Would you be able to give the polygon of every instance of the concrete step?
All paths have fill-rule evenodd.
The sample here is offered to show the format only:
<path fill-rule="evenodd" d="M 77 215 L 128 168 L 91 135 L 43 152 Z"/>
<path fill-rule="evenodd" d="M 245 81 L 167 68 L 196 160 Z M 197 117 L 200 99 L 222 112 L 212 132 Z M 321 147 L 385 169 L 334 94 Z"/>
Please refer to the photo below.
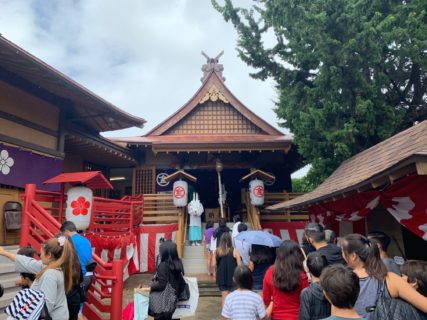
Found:
<path fill-rule="evenodd" d="M 201 281 L 203 282 L 198 282 L 199 294 L 199 296 L 204 297 L 216 297 L 221 296 L 221 293 L 215 282 L 207 282 Z"/>
<path fill-rule="evenodd" d="M 193 259 L 189 260 L 185 259 L 182 259 L 183 264 L 184 266 L 184 270 L 186 274 L 206 274 L 207 272 L 207 268 L 206 261 L 203 259 Z"/>
<path fill-rule="evenodd" d="M 185 245 L 184 248 L 184 252 L 182 261 L 184 266 L 185 273 L 192 273 L 203 274 L 207 273 L 207 265 L 206 259 L 204 255 L 204 246 L 195 246 Z"/>
<path fill-rule="evenodd" d="M 13 272 L 15 273 L 6 273 L 0 274 L 0 282 L 3 286 L 6 289 L 11 287 L 15 287 L 15 284 L 16 280 L 20 279 L 20 275 L 21 274 Z"/>
<path fill-rule="evenodd" d="M 17 245 L 12 245 L 8 246 L 3 246 L 4 249 L 11 252 L 15 253 L 19 250 L 19 246 Z M 0 256 L 0 264 L 3 263 L 12 262 L 9 259 L 3 256 Z M 1 270 L 0 272 L 1 274 Z"/>
<path fill-rule="evenodd" d="M 204 258 L 204 247 L 202 246 L 184 246 L 183 254 L 184 258 L 189 259 L 199 259 Z"/>

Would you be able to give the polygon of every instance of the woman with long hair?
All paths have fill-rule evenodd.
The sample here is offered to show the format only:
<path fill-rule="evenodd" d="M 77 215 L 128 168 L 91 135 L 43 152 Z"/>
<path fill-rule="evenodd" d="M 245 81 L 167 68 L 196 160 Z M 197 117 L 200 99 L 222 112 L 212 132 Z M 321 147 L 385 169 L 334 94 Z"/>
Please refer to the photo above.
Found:
<path fill-rule="evenodd" d="M 285 240 L 276 251 L 276 259 L 274 265 L 269 268 L 265 275 L 263 283 L 263 297 L 264 303 L 267 307 L 267 314 L 274 320 L 282 319 L 293 320 L 297 320 L 298 318 L 300 303 L 300 294 L 303 289 L 308 286 L 308 280 L 303 268 L 303 262 L 304 258 L 301 252 L 299 245 L 295 242 L 291 240 Z"/>
<path fill-rule="evenodd" d="M 168 283 L 171 285 L 175 292 L 177 301 L 179 296 L 185 285 L 183 277 L 184 274 L 184 270 L 182 262 L 178 255 L 176 244 L 170 240 L 166 240 L 160 245 L 159 252 L 161 260 L 156 271 L 156 276 L 148 287 L 139 288 L 143 291 L 164 291 Z M 171 320 L 174 312 L 165 312 L 155 317 L 156 320 Z"/>
<path fill-rule="evenodd" d="M 377 293 L 380 284 L 384 283 L 392 298 L 396 298 L 400 297 L 422 311 L 427 313 L 427 298 L 421 295 L 408 284 L 403 278 L 392 272 L 388 272 L 384 264 L 381 259 L 378 247 L 374 240 L 370 240 L 364 236 L 359 234 L 348 234 L 342 241 L 343 256 L 350 268 L 352 268 L 359 278 L 360 284 L 360 291 L 358 299 L 356 303 L 355 308 L 359 315 L 366 318 L 369 314 L 368 310 L 376 305 Z"/>
<path fill-rule="evenodd" d="M 219 244 L 215 252 L 216 264 L 216 282 L 221 292 L 222 298 L 222 307 L 224 304 L 225 299 L 229 293 L 229 292 L 233 290 L 233 276 L 235 269 L 237 265 L 236 258 L 236 252 L 233 248 L 231 235 L 228 231 L 221 236 Z"/>
<path fill-rule="evenodd" d="M 275 259 L 275 249 L 273 248 L 261 245 L 251 245 L 250 260 L 248 266 L 251 271 L 252 271 L 252 275 L 254 280 L 254 290 L 260 292 L 263 288 L 263 280 L 266 272 L 270 266 L 274 263 Z"/>
<path fill-rule="evenodd" d="M 75 268 L 80 271 L 79 261 L 75 257 L 71 240 L 65 236 L 60 236 L 57 238 L 52 238 L 45 241 L 41 244 L 41 249 L 40 260 L 36 260 L 22 255 L 18 255 L 12 252 L 7 251 L 2 247 L 0 247 L 0 254 L 15 262 L 16 271 L 21 272 L 35 273 L 36 277 L 32 284 L 31 289 L 43 291 L 45 297 L 45 302 L 50 318 L 57 320 L 69 320 L 69 313 L 67 305 L 66 293 L 70 292 L 74 285 L 80 281 L 80 275 L 78 276 L 74 272 Z"/>

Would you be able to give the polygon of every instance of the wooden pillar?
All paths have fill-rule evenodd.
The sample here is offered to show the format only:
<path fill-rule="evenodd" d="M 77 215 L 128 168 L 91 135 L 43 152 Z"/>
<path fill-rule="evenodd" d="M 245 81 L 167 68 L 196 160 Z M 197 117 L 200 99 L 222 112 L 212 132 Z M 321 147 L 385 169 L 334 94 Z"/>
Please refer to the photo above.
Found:
<path fill-rule="evenodd" d="M 29 243 L 30 229 L 30 223 L 29 214 L 31 207 L 31 203 L 34 198 L 35 198 L 36 190 L 36 185 L 34 184 L 26 184 L 25 189 L 25 198 L 24 207 L 22 215 L 21 232 L 20 243 L 20 247 L 24 247 L 28 245 L 30 242 Z"/>
<path fill-rule="evenodd" d="M 185 211 L 185 207 L 184 207 L 177 209 L 179 210 L 178 217 L 178 231 L 176 235 L 176 242 L 177 246 L 178 254 L 180 258 L 183 258 L 183 255 L 184 235 L 186 231 L 185 220 L 184 221 L 185 215 L 184 217 Z"/>

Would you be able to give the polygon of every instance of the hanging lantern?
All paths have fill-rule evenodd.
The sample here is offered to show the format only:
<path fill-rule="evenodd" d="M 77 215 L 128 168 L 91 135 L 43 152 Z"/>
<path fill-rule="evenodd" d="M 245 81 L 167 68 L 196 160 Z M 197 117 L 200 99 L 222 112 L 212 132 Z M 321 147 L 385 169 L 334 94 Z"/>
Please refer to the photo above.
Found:
<path fill-rule="evenodd" d="M 72 221 L 76 226 L 77 230 L 84 230 L 88 228 L 90 224 L 92 205 L 93 193 L 91 189 L 81 186 L 77 186 L 79 187 L 74 187 L 68 190 L 67 195 L 67 200 L 66 217 L 67 221 Z"/>
<path fill-rule="evenodd" d="M 258 179 L 253 179 L 255 180 L 250 181 L 249 186 L 251 204 L 252 204 L 256 206 L 263 205 L 264 203 L 264 185 L 263 181 Z"/>
<path fill-rule="evenodd" d="M 179 180 L 174 182 L 173 187 L 173 202 L 175 206 L 179 207 L 183 207 L 187 205 L 188 199 L 188 183 L 185 181 Z"/>

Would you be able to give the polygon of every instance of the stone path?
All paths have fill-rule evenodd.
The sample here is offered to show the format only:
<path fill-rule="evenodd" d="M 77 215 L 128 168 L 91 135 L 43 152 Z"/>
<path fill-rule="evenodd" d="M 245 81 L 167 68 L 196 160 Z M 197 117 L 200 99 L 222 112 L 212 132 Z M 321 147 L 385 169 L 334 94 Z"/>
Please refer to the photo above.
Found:
<path fill-rule="evenodd" d="M 186 318 L 184 319 L 193 320 L 221 320 L 220 312 L 221 313 L 221 297 L 200 297 L 199 300 L 198 307 L 195 316 Z M 133 275 L 128 279 L 124 282 L 123 299 L 123 308 L 133 299 L 133 289 L 139 285 L 139 284 L 143 284 L 144 286 L 148 286 L 153 276 L 154 275 L 145 273 L 143 274 L 137 274 Z M 150 316 L 149 319 L 153 319 Z"/>

